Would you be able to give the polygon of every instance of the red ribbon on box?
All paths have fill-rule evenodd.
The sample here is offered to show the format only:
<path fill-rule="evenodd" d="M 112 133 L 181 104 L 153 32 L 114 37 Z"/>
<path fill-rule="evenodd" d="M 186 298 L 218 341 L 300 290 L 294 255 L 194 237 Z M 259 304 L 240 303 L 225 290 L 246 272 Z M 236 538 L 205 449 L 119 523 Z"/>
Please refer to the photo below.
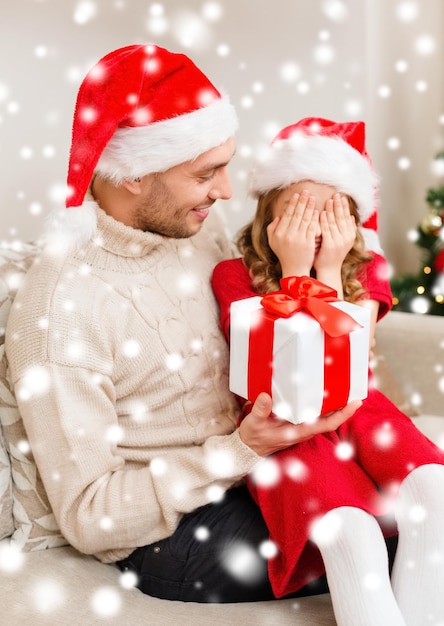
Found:
<path fill-rule="evenodd" d="M 319 324 L 325 333 L 324 344 L 324 394 L 321 415 L 335 410 L 347 404 L 350 387 L 350 342 L 349 333 L 363 327 L 349 315 L 343 311 L 329 305 L 330 302 L 338 301 L 337 292 L 319 281 L 307 276 L 282 278 L 280 282 L 282 289 L 264 296 L 261 301 L 262 308 L 254 312 L 251 322 L 249 338 L 248 383 L 248 399 L 254 401 L 259 393 L 264 391 L 271 395 L 273 367 L 274 324 L 277 319 L 290 317 L 298 312 L 303 311 L 312 316 Z"/>

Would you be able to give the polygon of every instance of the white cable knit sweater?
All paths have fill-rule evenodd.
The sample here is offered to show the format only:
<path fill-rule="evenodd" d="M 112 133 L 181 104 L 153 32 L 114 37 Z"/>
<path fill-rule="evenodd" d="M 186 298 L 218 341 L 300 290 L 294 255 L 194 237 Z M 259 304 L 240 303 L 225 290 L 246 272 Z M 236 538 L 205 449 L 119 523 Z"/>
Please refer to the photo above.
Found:
<path fill-rule="evenodd" d="M 183 514 L 211 501 L 251 470 L 260 458 L 241 441 L 235 428 L 238 414 L 237 402 L 228 390 L 228 354 L 225 340 L 219 330 L 218 312 L 209 281 L 214 265 L 229 254 L 227 243 L 206 224 L 200 233 L 189 239 L 174 240 L 129 228 L 111 218 L 98 208 L 98 236 L 79 252 L 56 255 L 44 252 L 28 273 L 17 296 L 8 322 L 6 348 L 19 406 L 33 453 L 57 520 L 66 539 L 80 551 L 96 555 L 101 561 L 110 562 L 124 558 L 136 548 L 173 534 Z"/>

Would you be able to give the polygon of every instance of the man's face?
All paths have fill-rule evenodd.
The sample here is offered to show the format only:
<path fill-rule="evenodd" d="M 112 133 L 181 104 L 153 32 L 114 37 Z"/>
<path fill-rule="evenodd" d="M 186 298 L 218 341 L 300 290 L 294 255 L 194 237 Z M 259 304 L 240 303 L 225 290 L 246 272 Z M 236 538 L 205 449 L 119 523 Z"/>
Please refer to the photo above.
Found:
<path fill-rule="evenodd" d="M 227 199 L 231 197 L 231 185 L 228 174 L 227 167 L 234 153 L 235 148 L 234 139 L 230 138 L 223 144 L 204 153 L 194 160 L 176 166 L 163 173 L 149 174 L 142 178 L 142 190 L 134 212 L 131 226 L 146 232 L 154 232 L 171 238 L 184 238 L 192 236 L 198 232 L 209 213 L 210 208 L 217 199 Z"/>

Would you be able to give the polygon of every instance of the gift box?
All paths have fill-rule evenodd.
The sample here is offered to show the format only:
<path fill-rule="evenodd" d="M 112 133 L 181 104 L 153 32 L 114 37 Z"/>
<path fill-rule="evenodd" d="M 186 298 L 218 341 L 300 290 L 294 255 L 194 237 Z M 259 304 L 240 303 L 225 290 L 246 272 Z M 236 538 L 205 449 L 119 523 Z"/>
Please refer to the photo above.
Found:
<path fill-rule="evenodd" d="M 282 291 L 232 302 L 230 314 L 230 389 L 236 394 L 253 402 L 259 393 L 265 391 L 273 397 L 273 414 L 294 423 L 309 422 L 322 415 L 338 409 L 355 399 L 364 399 L 368 393 L 370 310 L 338 299 L 336 291 L 309 277 L 289 277 L 281 280 Z"/>

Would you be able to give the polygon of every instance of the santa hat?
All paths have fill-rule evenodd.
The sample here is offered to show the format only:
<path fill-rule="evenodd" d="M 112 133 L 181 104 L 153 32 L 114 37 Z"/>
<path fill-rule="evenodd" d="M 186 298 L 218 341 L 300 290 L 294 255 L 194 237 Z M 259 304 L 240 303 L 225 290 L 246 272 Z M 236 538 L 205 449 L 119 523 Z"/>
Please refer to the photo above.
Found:
<path fill-rule="evenodd" d="M 107 54 L 89 71 L 79 88 L 72 127 L 72 138 L 67 178 L 68 190 L 66 208 L 83 207 L 74 211 L 64 211 L 65 215 L 53 218 L 51 227 L 60 231 L 75 230 L 79 240 L 89 239 L 95 232 L 95 210 L 91 202 L 83 201 L 95 171 L 117 184 L 126 179 L 133 180 L 153 172 L 161 172 L 181 163 L 191 160 L 203 153 L 222 144 L 234 134 L 237 128 L 237 115 L 227 96 L 221 94 L 209 80 L 186 55 L 174 53 L 152 44 L 123 47 Z"/>
<path fill-rule="evenodd" d="M 128 46 L 114 51 L 102 58 L 88 73 L 79 89 L 74 116 L 68 175 L 69 196 L 67 200 L 67 207 L 80 206 L 95 170 L 117 183 L 125 179 L 134 179 L 152 172 L 161 172 L 193 158 L 225 142 L 237 129 L 237 119 L 234 108 L 187 56 L 174 53 L 152 44 Z"/>
<path fill-rule="evenodd" d="M 321 118 L 309 117 L 282 129 L 257 161 L 251 175 L 251 194 L 257 197 L 273 189 L 283 189 L 296 182 L 308 180 L 333 186 L 339 191 L 353 198 L 357 205 L 363 233 L 367 248 L 377 252 L 380 248 L 377 232 L 377 198 L 378 178 L 365 148 L 365 125 L 363 121 L 339 123 Z"/>

